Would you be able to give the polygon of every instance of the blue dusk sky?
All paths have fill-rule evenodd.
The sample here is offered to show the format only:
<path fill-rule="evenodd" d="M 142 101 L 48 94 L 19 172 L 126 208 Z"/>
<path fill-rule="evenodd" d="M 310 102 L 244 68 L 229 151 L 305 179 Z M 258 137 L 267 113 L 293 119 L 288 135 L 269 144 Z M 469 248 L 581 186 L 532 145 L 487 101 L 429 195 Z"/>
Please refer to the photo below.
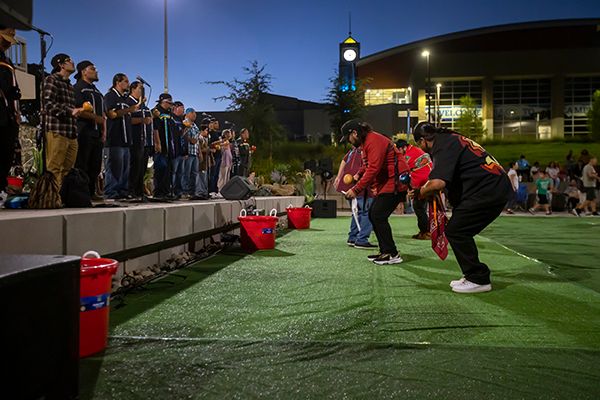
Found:
<path fill-rule="evenodd" d="M 352 37 L 360 43 L 362 57 L 397 46 L 434 36 L 481 27 L 521 22 L 573 18 L 600 18 L 600 1 L 584 0 L 497 0 L 411 1 L 391 0 L 349 1 L 327 0 L 253 0 L 168 0 L 168 52 L 169 92 L 188 107 L 204 111 L 220 111 L 228 107 L 226 102 L 214 102 L 213 98 L 227 93 L 224 87 L 207 85 L 204 81 L 246 79 L 241 67 L 256 59 L 273 78 L 272 93 L 318 102 L 326 96 L 329 79 L 337 70 L 339 45 L 348 37 L 350 12 L 352 16 Z M 152 101 L 164 90 L 164 0 L 34 0 L 33 25 L 52 34 L 55 40 L 45 62 L 49 72 L 52 55 L 67 52 L 75 62 L 90 60 L 97 66 L 100 80 L 96 85 L 103 93 L 110 87 L 115 73 L 126 73 L 132 82 L 138 74 L 153 86 Z M 39 36 L 36 32 L 17 31 L 18 35 L 27 39 L 29 63 L 40 63 Z"/>

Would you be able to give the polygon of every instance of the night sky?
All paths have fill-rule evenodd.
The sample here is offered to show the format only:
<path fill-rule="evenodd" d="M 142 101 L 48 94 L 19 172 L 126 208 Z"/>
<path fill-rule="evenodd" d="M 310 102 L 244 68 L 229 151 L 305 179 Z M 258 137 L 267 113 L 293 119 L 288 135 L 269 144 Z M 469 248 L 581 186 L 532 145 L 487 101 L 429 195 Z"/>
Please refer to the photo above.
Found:
<path fill-rule="evenodd" d="M 249 65 L 248 61 L 257 60 L 273 77 L 273 93 L 313 101 L 321 101 L 327 93 L 328 80 L 337 69 L 339 44 L 348 37 L 350 12 L 352 16 L 352 37 L 361 43 L 361 56 L 365 56 L 400 45 L 434 36 L 481 27 L 521 22 L 569 18 L 600 18 L 600 1 L 586 0 L 499 0 L 411 1 L 389 0 L 352 1 L 322 0 L 277 1 L 269 0 L 240 1 L 222 0 L 168 0 L 169 92 L 188 107 L 206 111 L 225 110 L 227 102 L 214 102 L 213 98 L 227 93 L 223 87 L 206 85 L 204 81 L 246 79 L 241 67 Z M 54 43 L 46 59 L 47 71 L 51 70 L 50 59 L 57 53 L 68 53 L 76 63 L 83 60 L 91 60 L 99 71 L 100 81 L 96 84 L 103 93 L 111 86 L 113 74 L 123 72 L 133 81 L 139 74 L 154 87 L 151 100 L 155 101 L 164 88 L 164 0 L 34 0 L 34 25 L 52 34 Z M 34 32 L 16 32 L 28 40 L 28 63 L 40 63 L 39 35 Z"/>

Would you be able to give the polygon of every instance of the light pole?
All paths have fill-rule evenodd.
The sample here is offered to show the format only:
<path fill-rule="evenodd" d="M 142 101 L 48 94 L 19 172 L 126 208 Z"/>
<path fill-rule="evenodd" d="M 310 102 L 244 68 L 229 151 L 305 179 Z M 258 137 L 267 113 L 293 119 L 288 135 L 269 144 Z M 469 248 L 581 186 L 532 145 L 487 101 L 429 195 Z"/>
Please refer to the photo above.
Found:
<path fill-rule="evenodd" d="M 436 96 L 436 124 L 438 128 L 441 127 L 441 122 L 440 103 L 440 95 L 441 87 L 442 85 L 438 83 L 436 86 L 437 87 Z"/>
<path fill-rule="evenodd" d="M 164 92 L 168 94 L 168 49 L 167 26 L 167 0 L 165 0 L 164 3 Z"/>
<path fill-rule="evenodd" d="M 427 60 L 427 85 L 426 90 L 427 94 L 428 106 L 428 122 L 431 122 L 431 106 L 430 85 L 430 68 L 429 57 L 430 53 L 428 51 L 424 51 L 421 56 L 425 56 Z"/>

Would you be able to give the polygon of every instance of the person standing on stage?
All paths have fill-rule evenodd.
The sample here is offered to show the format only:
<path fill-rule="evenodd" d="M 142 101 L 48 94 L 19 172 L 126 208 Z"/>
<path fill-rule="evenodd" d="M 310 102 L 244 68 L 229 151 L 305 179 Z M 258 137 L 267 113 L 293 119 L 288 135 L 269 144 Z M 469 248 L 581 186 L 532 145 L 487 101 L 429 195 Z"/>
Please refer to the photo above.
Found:
<path fill-rule="evenodd" d="M 360 123 L 355 120 L 350 120 L 343 125 L 341 129 L 342 136 L 340 143 L 348 140 L 356 147 L 363 147 L 363 163 L 355 177 L 356 184 L 346 192 L 346 198 L 351 199 L 355 198 L 357 194 L 374 185 L 375 197 L 369 211 L 369 219 L 372 224 L 379 243 L 380 252 L 367 258 L 378 265 L 395 264 L 403 261 L 395 245 L 388 219 L 400 202 L 406 201 L 407 187 L 399 183 L 398 179 L 399 175 L 409 170 L 408 165 L 390 139 L 374 131 L 368 123 Z"/>
<path fill-rule="evenodd" d="M 199 170 L 199 161 L 202 156 L 201 152 L 199 150 L 200 130 L 195 123 L 196 117 L 196 111 L 192 108 L 188 108 L 185 112 L 185 119 L 188 123 L 190 127 L 187 134 L 188 140 L 188 156 L 185 162 L 185 169 L 184 180 L 186 183 L 186 189 L 185 194 L 189 196 L 194 200 L 199 200 L 200 198 L 196 194 L 197 179 Z"/>
<path fill-rule="evenodd" d="M 231 146 L 231 133 L 229 129 L 225 129 L 222 133 L 221 158 L 222 159 L 221 163 L 219 176 L 218 187 L 219 193 L 229 180 L 230 176 L 230 172 L 233 160 Z"/>
<path fill-rule="evenodd" d="M 418 147 L 410 145 L 406 140 L 397 140 L 396 145 L 400 153 L 404 155 L 410 168 L 411 182 L 411 187 L 423 186 L 427 180 L 432 169 L 432 165 L 430 156 Z M 429 217 L 427 211 L 427 200 L 422 197 L 413 199 L 413 208 L 417 217 L 417 221 L 419 230 L 418 234 L 412 236 L 413 239 L 425 240 L 429 240 L 431 236 L 429 230 Z"/>
<path fill-rule="evenodd" d="M 240 163 L 238 173 L 239 176 L 245 177 L 249 177 L 249 170 L 251 166 L 251 153 L 252 153 L 250 144 L 248 142 L 249 137 L 249 133 L 248 129 L 244 128 L 240 132 L 240 137 L 237 141 Z"/>
<path fill-rule="evenodd" d="M 172 118 L 171 111 L 173 105 L 172 96 L 167 93 L 162 93 L 159 97 L 158 104 L 155 109 L 158 112 L 158 116 L 154 117 L 153 122 L 155 143 L 154 166 L 154 190 L 153 197 L 163 200 L 170 196 L 172 184 L 171 164 L 175 157 L 175 145 L 174 136 L 178 134 L 178 129 Z"/>
<path fill-rule="evenodd" d="M 185 109 L 183 103 L 177 100 L 174 105 L 172 118 L 178 129 L 174 138 L 176 152 L 176 156 L 173 162 L 172 171 L 173 178 L 172 195 L 177 199 L 181 199 L 187 190 L 186 183 L 184 179 L 185 171 L 185 164 L 188 157 L 188 144 L 187 129 L 183 123 L 185 115 Z"/>
<path fill-rule="evenodd" d="M 144 177 L 147 169 L 150 147 L 146 145 L 148 139 L 152 140 L 153 136 L 153 132 L 152 113 L 143 101 L 145 92 L 141 82 L 135 81 L 130 86 L 130 94 L 127 98 L 127 102 L 130 106 L 139 105 L 139 110 L 131 114 L 132 138 L 132 144 L 130 150 L 129 194 L 132 197 L 144 199 Z"/>
<path fill-rule="evenodd" d="M 498 217 L 512 194 L 511 183 L 503 168 L 485 149 L 475 142 L 459 134 L 443 128 L 437 128 L 431 123 L 421 122 L 414 129 L 414 139 L 421 149 L 432 156 L 433 167 L 428 180 L 422 187 L 415 187 L 409 194 L 414 197 L 422 196 L 427 197 L 434 196 L 444 188 L 447 192 L 449 201 L 453 208 L 452 215 L 445 229 L 445 235 L 452 248 L 463 273 L 463 278 L 449 283 L 453 291 L 463 293 L 485 292 L 491 290 L 490 273 L 488 266 L 480 261 L 474 237 Z"/>
<path fill-rule="evenodd" d="M 77 64 L 77 73 L 75 76 L 77 82 L 74 86 L 75 96 L 75 106 L 82 107 L 85 102 L 90 103 L 93 109 L 92 111 L 83 111 L 77 119 L 77 133 L 78 149 L 75 167 L 86 173 L 89 179 L 89 189 L 92 200 L 103 200 L 103 198 L 95 193 L 97 178 L 101 171 L 104 142 L 106 138 L 106 120 L 104 112 L 104 97 L 94 84 L 98 80 L 98 72 L 93 63 L 89 61 L 83 61 Z"/>
<path fill-rule="evenodd" d="M 17 43 L 15 29 L 0 26 L 0 90 L 5 96 L 5 101 L 0 101 L 0 191 L 4 191 L 8 183 L 7 179 L 12 163 L 19 132 L 19 126 L 21 118 L 18 101 L 21 95 L 12 61 L 7 57 L 5 53 L 12 45 Z"/>
<path fill-rule="evenodd" d="M 200 128 L 199 147 L 199 170 L 198 174 L 196 196 L 200 198 L 198 199 L 205 200 L 209 198 L 208 191 L 208 173 L 210 166 L 210 162 L 212 159 L 212 155 L 209 149 L 208 140 L 208 134 L 210 119 L 205 117 L 201 122 Z"/>
<path fill-rule="evenodd" d="M 209 177 L 209 193 L 213 193 L 218 194 L 218 182 L 222 157 L 220 147 L 222 144 L 219 132 L 217 131 L 219 127 L 219 123 L 217 119 L 213 117 L 209 126 L 209 143 L 213 157 L 214 161 L 214 165 L 210 166 Z"/>
<path fill-rule="evenodd" d="M 68 55 L 61 53 L 54 56 L 51 61 L 53 69 L 50 75 L 45 78 L 43 90 L 43 101 L 45 113 L 46 147 L 46 167 L 48 171 L 53 173 L 57 180 L 60 189 L 64 177 L 75 164 L 78 149 L 76 119 L 84 110 L 75 106 L 75 92 L 68 77 L 75 72 L 75 65 L 73 61 Z"/>
<path fill-rule="evenodd" d="M 119 73 L 113 77 L 113 85 L 105 96 L 105 111 L 107 115 L 107 136 L 105 144 L 105 153 L 107 156 L 105 165 L 106 173 L 106 184 L 103 195 L 107 199 L 121 199 L 132 198 L 129 194 L 130 147 L 132 144 L 131 114 L 137 112 L 139 108 L 139 104 L 131 105 L 127 102 L 126 92 L 129 88 L 129 80 L 125 74 Z"/>

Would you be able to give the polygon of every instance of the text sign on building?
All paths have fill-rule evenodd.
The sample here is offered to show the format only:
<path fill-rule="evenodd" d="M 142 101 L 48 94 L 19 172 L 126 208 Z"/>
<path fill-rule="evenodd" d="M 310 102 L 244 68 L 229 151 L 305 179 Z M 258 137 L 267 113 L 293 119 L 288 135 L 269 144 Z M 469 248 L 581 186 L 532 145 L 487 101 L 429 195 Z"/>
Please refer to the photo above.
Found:
<path fill-rule="evenodd" d="M 456 106 L 439 106 L 439 112 L 442 116 L 442 120 L 454 120 L 458 118 L 466 111 L 466 107 Z M 477 114 L 477 118 L 482 116 L 482 106 L 478 106 L 476 110 Z M 429 107 L 425 107 L 426 114 L 429 110 Z M 432 106 L 432 112 L 435 112 L 436 108 Z"/>

